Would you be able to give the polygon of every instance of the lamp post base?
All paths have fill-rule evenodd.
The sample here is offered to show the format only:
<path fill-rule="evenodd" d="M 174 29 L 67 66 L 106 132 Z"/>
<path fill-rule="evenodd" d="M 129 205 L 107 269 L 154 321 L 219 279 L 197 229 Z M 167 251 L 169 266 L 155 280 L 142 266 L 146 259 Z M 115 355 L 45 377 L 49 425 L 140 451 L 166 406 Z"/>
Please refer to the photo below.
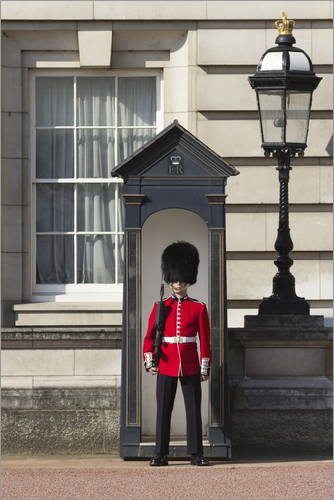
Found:
<path fill-rule="evenodd" d="M 265 299 L 259 304 L 258 315 L 281 314 L 290 314 L 305 315 L 309 315 L 310 311 L 310 307 L 308 302 L 303 298 L 295 296 L 290 299 L 287 298 L 283 299 L 273 295 Z"/>

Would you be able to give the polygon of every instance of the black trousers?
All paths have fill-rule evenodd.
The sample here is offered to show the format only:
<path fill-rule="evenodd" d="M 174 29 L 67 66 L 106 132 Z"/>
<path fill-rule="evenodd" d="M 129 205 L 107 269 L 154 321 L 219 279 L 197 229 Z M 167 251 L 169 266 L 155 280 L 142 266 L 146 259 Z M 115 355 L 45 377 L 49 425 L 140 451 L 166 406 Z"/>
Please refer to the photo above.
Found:
<path fill-rule="evenodd" d="M 156 390 L 157 404 L 156 435 L 156 454 L 168 455 L 169 451 L 171 416 L 175 398 L 178 380 L 180 379 L 185 405 L 187 430 L 187 450 L 188 454 L 203 454 L 202 433 L 201 406 L 201 386 L 200 375 L 175 377 L 159 374 L 158 373 Z"/>

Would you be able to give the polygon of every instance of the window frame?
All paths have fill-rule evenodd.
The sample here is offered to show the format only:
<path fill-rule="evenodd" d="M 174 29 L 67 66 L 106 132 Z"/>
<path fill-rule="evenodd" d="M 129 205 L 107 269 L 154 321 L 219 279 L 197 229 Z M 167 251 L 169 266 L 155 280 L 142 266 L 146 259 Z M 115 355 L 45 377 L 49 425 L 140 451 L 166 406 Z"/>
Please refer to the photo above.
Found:
<path fill-rule="evenodd" d="M 156 134 L 163 129 L 163 108 L 162 104 L 163 88 L 163 78 L 162 71 L 150 69 L 146 70 L 83 70 L 79 69 L 63 70 L 48 70 L 35 70 L 31 72 L 30 81 L 30 173 L 30 196 L 31 204 L 30 209 L 31 227 L 30 238 L 31 258 L 30 262 L 31 284 L 31 301 L 102 301 L 122 301 L 123 283 L 109 284 L 88 283 L 70 284 L 37 284 L 36 279 L 36 244 L 37 240 L 36 215 L 36 193 L 38 184 L 93 184 L 110 183 L 115 184 L 115 219 L 117 216 L 119 191 L 118 186 L 123 184 L 122 179 L 113 177 L 109 178 L 89 178 L 88 183 L 86 178 L 80 178 L 36 179 L 36 77 L 43 77 L 124 77 L 156 77 Z M 107 233 L 118 236 L 121 232 L 111 231 Z M 73 231 L 74 234 L 84 234 L 84 232 Z M 72 103 L 76 107 L 75 94 Z M 95 231 L 85 231 L 91 235 Z M 116 145 L 115 156 L 117 160 L 117 147 Z M 76 158 L 76 146 L 73 152 Z M 104 233 L 96 230 L 96 234 Z M 99 127 L 103 128 L 114 128 L 112 127 Z M 118 129 L 116 124 L 116 134 Z M 67 128 L 73 129 L 73 126 Z M 58 127 L 63 129 L 67 127 Z"/>

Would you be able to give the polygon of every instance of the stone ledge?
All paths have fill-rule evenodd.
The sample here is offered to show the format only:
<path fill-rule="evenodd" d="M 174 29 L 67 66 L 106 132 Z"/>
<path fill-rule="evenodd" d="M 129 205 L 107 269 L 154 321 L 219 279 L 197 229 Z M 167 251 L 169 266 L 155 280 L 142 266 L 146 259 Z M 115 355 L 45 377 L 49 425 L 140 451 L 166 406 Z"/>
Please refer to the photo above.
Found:
<path fill-rule="evenodd" d="M 30 303 L 16 304 L 12 307 L 15 314 L 15 325 L 24 327 L 37 326 L 43 327 L 46 326 L 98 326 L 120 326 L 122 323 L 122 305 L 118 302 L 34 302 Z"/>
<path fill-rule="evenodd" d="M 249 389 L 262 389 L 269 388 L 273 389 L 296 388 L 319 388 L 332 390 L 333 384 L 333 379 L 325 376 L 277 376 L 269 378 L 257 377 L 245 377 L 240 381 L 240 385 L 244 388 Z"/>
<path fill-rule="evenodd" d="M 81 311 L 85 312 L 88 311 L 98 311 L 121 312 L 122 310 L 121 304 L 117 302 L 31 302 L 29 303 L 16 304 L 12 307 L 14 311 L 38 311 L 42 312 L 51 311 L 70 311 L 68 312 Z"/>
<path fill-rule="evenodd" d="M 78 388 L 82 389 L 89 388 L 109 388 L 120 387 L 121 375 L 71 375 L 67 376 L 57 375 L 34 376 L 28 375 L 20 375 L 18 376 L 12 375 L 1 377 L 1 386 L 2 390 L 7 389 L 27 389 L 68 388 L 73 389 Z"/>
<path fill-rule="evenodd" d="M 332 327 L 324 327 L 320 330 L 316 331 L 270 330 L 247 329 L 241 328 L 230 328 L 229 330 L 230 338 L 241 343 L 243 346 L 253 346 L 257 345 L 266 346 L 270 346 L 283 344 L 286 346 L 296 345 L 301 346 L 312 346 L 330 347 L 332 343 Z"/>
<path fill-rule="evenodd" d="M 69 388 L 57 387 L 38 388 L 28 389 L 16 389 L 14 388 L 1 390 L 1 404 L 2 410 L 51 410 L 55 411 L 70 410 L 79 410 L 88 409 L 90 410 L 111 409 L 119 411 L 120 388 L 115 386 L 113 387 Z"/>
<path fill-rule="evenodd" d="M 324 323 L 324 316 L 320 315 L 312 315 L 290 314 L 278 314 L 274 315 L 268 314 L 261 315 L 245 315 L 244 322 L 245 328 L 253 328 L 257 327 L 266 328 L 295 328 L 299 329 L 304 328 L 319 328 L 323 327 Z"/>
<path fill-rule="evenodd" d="M 1 332 L 1 337 L 2 349 L 37 349 L 82 348 L 104 348 L 117 349 L 121 348 L 122 326 L 111 326 L 109 327 L 26 327 L 3 328 Z"/>
<path fill-rule="evenodd" d="M 333 337 L 333 328 L 324 326 L 324 316 L 318 315 L 307 316 L 299 315 L 264 315 L 260 316 L 252 315 L 247 315 L 245 318 L 245 328 L 229 328 L 230 337 L 245 346 L 252 346 L 257 345 L 266 346 L 283 344 L 286 346 L 296 345 L 301 346 L 305 345 L 309 346 L 330 347 Z"/>
<path fill-rule="evenodd" d="M 333 389 L 331 380 L 326 377 L 277 377 L 269 379 L 261 378 L 258 379 L 246 377 L 233 391 L 233 405 L 235 410 L 282 410 L 286 411 L 293 410 L 332 410 L 333 406 Z"/>

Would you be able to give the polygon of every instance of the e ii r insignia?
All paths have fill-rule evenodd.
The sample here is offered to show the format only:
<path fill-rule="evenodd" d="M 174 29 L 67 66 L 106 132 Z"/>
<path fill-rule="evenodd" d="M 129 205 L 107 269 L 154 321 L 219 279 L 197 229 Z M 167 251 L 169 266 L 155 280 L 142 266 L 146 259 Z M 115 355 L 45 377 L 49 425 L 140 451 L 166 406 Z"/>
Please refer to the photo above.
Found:
<path fill-rule="evenodd" d="M 173 155 L 169 157 L 168 170 L 168 174 L 171 175 L 183 175 L 184 173 L 184 168 L 182 160 L 182 157 L 179 155 Z"/>

